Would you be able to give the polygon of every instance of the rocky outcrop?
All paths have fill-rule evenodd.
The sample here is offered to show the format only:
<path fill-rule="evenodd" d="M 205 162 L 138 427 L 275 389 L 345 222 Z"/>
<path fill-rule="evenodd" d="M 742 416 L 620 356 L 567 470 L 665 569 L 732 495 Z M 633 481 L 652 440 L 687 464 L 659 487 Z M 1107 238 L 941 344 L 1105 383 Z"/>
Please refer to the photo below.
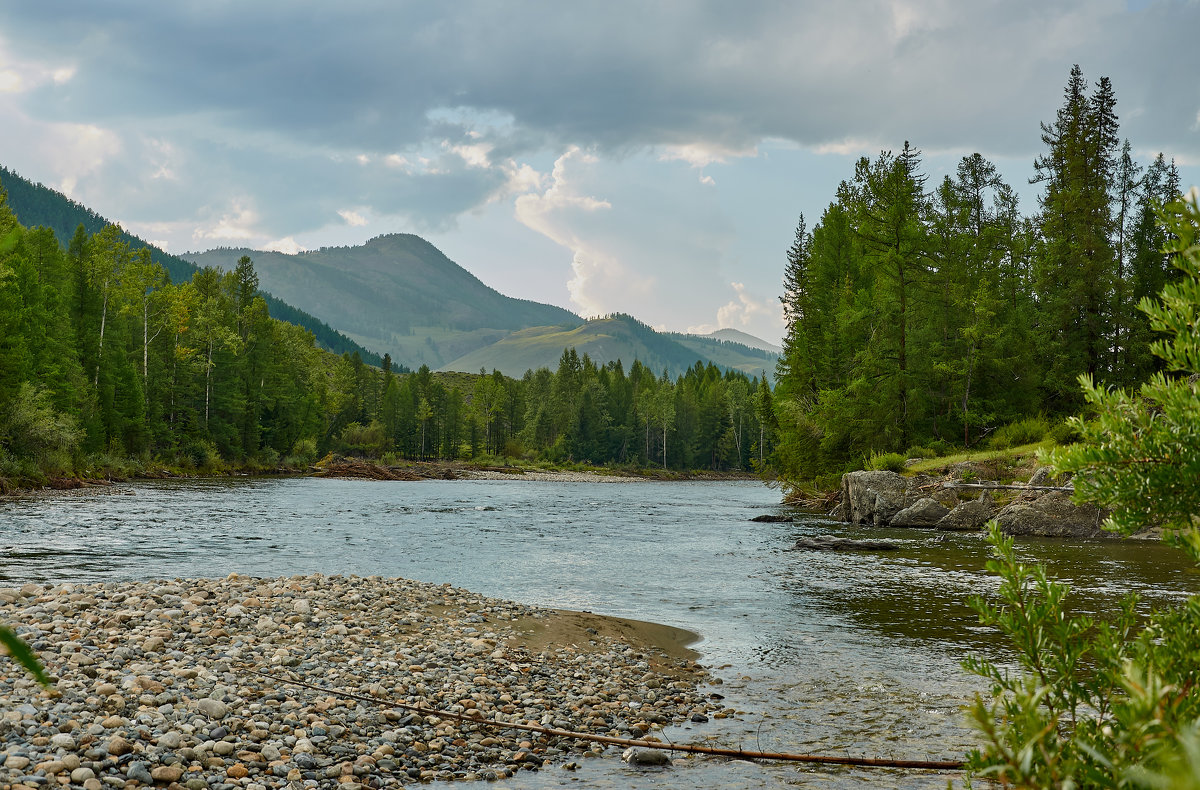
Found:
<path fill-rule="evenodd" d="M 943 531 L 978 531 L 993 517 L 997 510 L 990 492 L 985 491 L 978 499 L 966 501 L 959 504 L 934 525 L 936 529 Z"/>
<path fill-rule="evenodd" d="M 1022 490 L 1023 486 L 1005 497 L 1016 496 L 1016 500 L 1000 508 L 988 490 L 976 499 L 959 502 L 956 490 L 939 488 L 940 480 L 923 476 L 907 478 L 897 473 L 885 471 L 859 471 L 843 475 L 840 492 L 840 504 L 830 515 L 852 524 L 897 527 L 927 527 L 945 531 L 973 531 L 981 529 L 991 519 L 996 519 L 1006 534 L 1082 538 L 1105 538 L 1114 536 L 1101 528 L 1107 513 L 1092 506 L 1078 506 L 1071 502 L 1069 491 Z M 1037 469 L 1029 485 L 1062 484 L 1062 479 L 1051 480 L 1048 467 Z"/>
<path fill-rule="evenodd" d="M 888 471 L 857 471 L 843 475 L 841 483 L 841 502 L 834 516 L 851 523 L 884 526 L 890 524 L 896 515 L 922 497 L 920 486 L 929 482 L 928 478 L 922 476 L 907 478 L 897 473 Z"/>
<path fill-rule="evenodd" d="M 890 522 L 890 526 L 897 527 L 933 527 L 952 511 L 931 498 L 926 497 L 917 500 L 916 502 L 897 513 Z"/>
<path fill-rule="evenodd" d="M 1004 532 L 1010 535 L 1028 535 L 1058 537 L 1098 538 L 1114 536 L 1100 528 L 1108 513 L 1090 505 L 1074 505 L 1067 492 L 1050 492 L 1031 499 L 1022 499 L 1005 506 L 995 517 Z"/>

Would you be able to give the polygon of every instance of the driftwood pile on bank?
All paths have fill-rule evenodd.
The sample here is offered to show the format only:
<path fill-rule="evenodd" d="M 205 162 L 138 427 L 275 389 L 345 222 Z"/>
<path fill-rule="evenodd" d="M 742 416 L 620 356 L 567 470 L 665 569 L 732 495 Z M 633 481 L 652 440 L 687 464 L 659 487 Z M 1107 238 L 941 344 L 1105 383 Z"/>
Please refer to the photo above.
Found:
<path fill-rule="evenodd" d="M 384 466 L 354 459 L 338 459 L 313 468 L 313 475 L 320 477 L 366 479 L 384 481 L 413 481 L 431 479 L 444 479 L 448 480 L 459 479 L 460 475 L 455 470 L 448 467 L 432 464 L 422 464 L 410 466 Z"/>

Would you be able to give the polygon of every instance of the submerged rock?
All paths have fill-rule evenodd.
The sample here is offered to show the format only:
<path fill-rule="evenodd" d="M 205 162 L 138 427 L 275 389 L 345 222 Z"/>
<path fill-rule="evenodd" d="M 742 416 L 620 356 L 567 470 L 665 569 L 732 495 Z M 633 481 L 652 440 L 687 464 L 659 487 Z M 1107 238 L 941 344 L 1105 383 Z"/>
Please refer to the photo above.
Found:
<path fill-rule="evenodd" d="M 835 550 L 884 551 L 897 550 L 901 547 L 893 542 L 878 540 L 859 540 L 829 535 L 798 539 L 792 549 L 797 550 Z"/>
<path fill-rule="evenodd" d="M 776 523 L 793 523 L 795 519 L 791 516 L 779 514 L 761 514 L 750 519 L 751 522 Z"/>

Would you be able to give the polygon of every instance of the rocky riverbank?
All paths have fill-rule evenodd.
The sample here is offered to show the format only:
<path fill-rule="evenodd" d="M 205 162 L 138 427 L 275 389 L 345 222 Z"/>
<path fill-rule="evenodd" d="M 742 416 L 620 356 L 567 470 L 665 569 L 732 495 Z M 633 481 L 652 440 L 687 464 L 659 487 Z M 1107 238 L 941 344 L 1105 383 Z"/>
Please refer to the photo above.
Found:
<path fill-rule="evenodd" d="M 1016 480 L 1005 484 L 970 477 L 971 483 L 963 479 L 964 473 L 972 471 L 964 465 L 943 476 L 922 475 L 906 476 L 890 471 L 857 471 L 843 475 L 837 504 L 830 515 L 843 521 L 860 525 L 935 529 L 943 531 L 980 531 L 989 520 L 995 519 L 1006 534 L 1094 539 L 1118 537 L 1101 528 L 1109 513 L 1090 505 L 1077 505 L 1072 502 L 1068 481 L 1052 479 L 1048 467 L 1039 467 L 1027 481 Z M 1157 532 L 1152 531 L 1135 537 L 1156 538 Z"/>
<path fill-rule="evenodd" d="M 308 576 L 264 580 L 233 575 L 223 579 L 158 582 L 40 585 L 0 590 L 0 619 L 31 644 L 56 682 L 51 691 L 42 690 L 10 659 L 0 659 L 0 789 L 19 790 L 67 785 L 93 790 L 155 785 L 180 790 L 262 790 L 286 787 L 395 787 L 415 780 L 497 778 L 556 765 L 572 770 L 577 759 L 617 753 L 583 740 L 542 736 L 502 726 L 520 722 L 618 737 L 640 737 L 665 724 L 726 717 L 718 702 L 697 692 L 704 675 L 685 645 L 695 635 L 667 627 L 582 613 L 553 611 L 487 598 L 464 590 L 398 579 Z M 377 699 L 371 704 L 268 680 L 252 669 Z M 480 718 L 480 723 L 411 713 L 394 702 Z"/>

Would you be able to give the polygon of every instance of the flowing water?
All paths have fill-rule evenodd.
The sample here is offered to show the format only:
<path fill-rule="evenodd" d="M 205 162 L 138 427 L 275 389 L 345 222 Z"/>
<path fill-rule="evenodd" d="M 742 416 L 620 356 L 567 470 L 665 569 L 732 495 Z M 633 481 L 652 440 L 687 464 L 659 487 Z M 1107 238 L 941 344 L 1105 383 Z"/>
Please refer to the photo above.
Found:
<path fill-rule="evenodd" d="M 983 685 L 958 666 L 966 655 L 977 652 L 1003 662 L 1008 656 L 995 635 L 980 627 L 965 601 L 996 588 L 984 569 L 988 548 L 976 534 L 941 534 L 925 530 L 863 530 L 811 516 L 792 523 L 753 523 L 754 515 L 778 511 L 778 493 L 753 482 L 599 483 L 512 481 L 384 482 L 306 479 L 140 483 L 100 493 L 0 500 L 0 582 L 215 577 L 233 572 L 264 577 L 308 573 L 399 576 L 460 586 L 494 597 L 666 623 L 698 632 L 701 662 L 711 668 L 727 705 L 745 713 L 733 719 L 671 729 L 669 737 L 759 750 L 915 759 L 959 759 L 973 743 L 961 709 Z M 586 760 L 575 774 L 552 768 L 512 780 L 521 786 L 558 787 L 587 783 L 610 787 L 745 787 L 824 786 L 945 787 L 947 775 L 931 772 L 813 767 L 694 758 L 669 771 L 647 773 L 604 759 Z M 1200 578 L 1181 556 L 1160 545 L 1026 540 L 1017 546 L 1021 557 L 1046 561 L 1055 575 L 1074 584 L 1072 600 L 1081 611 L 1103 613 L 1131 589 L 1155 605 L 1176 601 L 1200 589 Z M 825 534 L 893 539 L 902 549 L 894 552 L 789 552 L 797 537 Z"/>

